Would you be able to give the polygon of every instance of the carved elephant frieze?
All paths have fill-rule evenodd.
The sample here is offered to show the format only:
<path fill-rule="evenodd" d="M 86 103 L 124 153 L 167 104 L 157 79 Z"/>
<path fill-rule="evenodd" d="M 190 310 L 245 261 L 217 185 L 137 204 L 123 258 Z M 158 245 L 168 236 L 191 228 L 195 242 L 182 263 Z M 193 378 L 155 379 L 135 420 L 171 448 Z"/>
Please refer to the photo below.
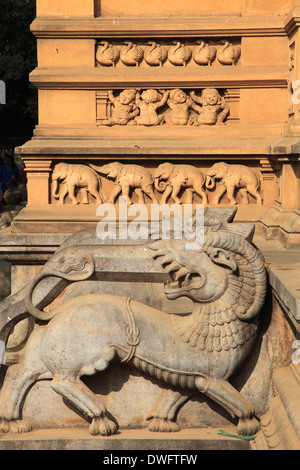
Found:
<path fill-rule="evenodd" d="M 201 169 L 195 166 L 186 164 L 176 164 L 169 162 L 162 163 L 156 169 L 152 170 L 136 164 L 124 164 L 120 162 L 112 162 L 99 166 L 90 163 L 84 165 L 60 163 L 55 166 L 52 176 L 52 193 L 54 198 L 58 198 L 60 203 L 63 203 L 68 194 L 73 205 L 79 203 L 75 190 L 80 189 L 83 194 L 81 202 L 85 204 L 89 203 L 88 192 L 93 196 L 99 205 L 104 201 L 101 192 L 102 181 L 99 174 L 105 179 L 115 181 L 106 203 L 115 204 L 119 195 L 126 197 L 128 206 L 133 203 L 131 196 L 133 192 L 137 195 L 139 204 L 145 204 L 145 194 L 153 204 L 165 204 L 172 200 L 177 204 L 186 203 L 192 205 L 195 193 L 202 198 L 202 204 L 219 204 L 222 197 L 226 193 L 230 204 L 237 204 L 237 192 L 241 197 L 241 203 L 248 203 L 248 195 L 254 197 L 258 204 L 262 204 L 261 183 L 259 172 L 245 165 L 228 164 L 224 162 L 215 163 L 207 172 L 205 176 Z M 207 195 L 213 190 L 212 201 Z M 155 191 L 162 194 L 158 196 Z"/>
<path fill-rule="evenodd" d="M 93 169 L 86 165 L 62 163 L 58 163 L 55 167 L 52 176 L 52 181 L 53 185 L 52 192 L 54 198 L 58 198 L 61 205 L 68 194 L 73 204 L 80 204 L 75 193 L 76 188 L 80 188 L 83 194 L 82 203 L 87 204 L 88 202 L 88 192 L 95 198 L 98 204 L 102 203 L 102 197 L 100 193 L 101 189 L 101 181 L 99 176 Z"/>
<path fill-rule="evenodd" d="M 233 204 L 237 204 L 236 196 L 236 192 L 239 191 L 242 197 L 243 203 L 248 203 L 248 194 L 256 198 L 258 204 L 262 204 L 262 198 L 259 192 L 260 188 L 260 180 L 258 175 L 255 170 L 244 165 L 228 164 L 224 162 L 217 162 L 208 171 L 206 175 L 206 182 L 205 184 L 207 189 L 214 189 L 216 186 L 216 182 L 218 182 L 218 188 L 215 194 L 214 203 L 218 204 L 222 196 L 226 193 L 230 203 Z"/>
<path fill-rule="evenodd" d="M 205 191 L 205 179 L 203 174 L 200 169 L 190 165 L 182 164 L 173 164 L 168 162 L 159 165 L 154 174 L 155 187 L 160 192 L 164 191 L 160 202 L 162 204 L 166 203 L 169 197 L 171 196 L 174 202 L 180 204 L 182 202 L 178 196 L 182 188 L 186 191 L 188 200 L 187 203 L 192 203 L 193 197 L 193 193 L 197 193 L 201 197 L 204 204 L 207 204 L 207 197 Z"/>
<path fill-rule="evenodd" d="M 153 184 L 154 181 L 151 172 L 146 168 L 139 165 L 131 164 L 123 164 L 119 162 L 112 162 L 102 166 L 98 166 L 91 164 L 90 165 L 94 170 L 114 180 L 114 187 L 108 202 L 110 204 L 114 204 L 116 199 L 120 193 L 123 196 L 127 198 L 128 205 L 132 203 L 130 196 L 131 189 L 136 192 L 140 205 L 145 202 L 144 196 L 145 194 L 151 199 L 152 203 L 158 203 L 156 196 L 154 195 Z"/>

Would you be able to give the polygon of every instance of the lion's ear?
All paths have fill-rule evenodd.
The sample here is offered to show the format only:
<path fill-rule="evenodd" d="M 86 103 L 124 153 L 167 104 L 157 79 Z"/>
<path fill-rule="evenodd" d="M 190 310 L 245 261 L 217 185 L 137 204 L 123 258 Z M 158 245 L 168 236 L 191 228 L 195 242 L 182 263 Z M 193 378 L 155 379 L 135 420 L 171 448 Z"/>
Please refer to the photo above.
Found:
<path fill-rule="evenodd" d="M 210 259 L 215 263 L 224 267 L 229 268 L 234 273 L 237 269 L 237 265 L 235 261 L 231 255 L 227 252 L 226 251 L 219 248 L 214 248 L 210 253 Z"/>

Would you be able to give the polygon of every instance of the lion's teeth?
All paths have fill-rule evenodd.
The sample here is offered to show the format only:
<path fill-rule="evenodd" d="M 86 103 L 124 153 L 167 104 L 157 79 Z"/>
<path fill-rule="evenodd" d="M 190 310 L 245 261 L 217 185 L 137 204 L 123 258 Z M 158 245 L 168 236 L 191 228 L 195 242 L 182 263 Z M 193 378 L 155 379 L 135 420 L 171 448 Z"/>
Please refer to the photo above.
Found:
<path fill-rule="evenodd" d="M 175 280 L 178 280 L 180 277 L 185 276 L 189 273 L 188 269 L 184 267 L 180 268 L 176 273 L 175 276 Z"/>

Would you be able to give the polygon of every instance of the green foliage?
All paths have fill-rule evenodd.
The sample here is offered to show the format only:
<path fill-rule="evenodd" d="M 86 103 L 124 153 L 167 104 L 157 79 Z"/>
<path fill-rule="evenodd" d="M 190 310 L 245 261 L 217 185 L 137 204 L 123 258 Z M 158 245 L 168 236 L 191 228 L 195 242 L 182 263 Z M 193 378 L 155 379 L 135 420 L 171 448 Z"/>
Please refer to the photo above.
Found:
<path fill-rule="evenodd" d="M 37 63 L 36 40 L 30 31 L 30 25 L 35 17 L 35 0 L 0 0 L 0 80 L 4 81 L 6 85 L 6 105 L 0 105 L 0 147 L 9 145 L 9 141 L 13 145 L 22 143 L 32 136 L 33 129 L 37 122 L 37 91 L 34 86 L 29 83 L 29 73 L 36 67 Z"/>

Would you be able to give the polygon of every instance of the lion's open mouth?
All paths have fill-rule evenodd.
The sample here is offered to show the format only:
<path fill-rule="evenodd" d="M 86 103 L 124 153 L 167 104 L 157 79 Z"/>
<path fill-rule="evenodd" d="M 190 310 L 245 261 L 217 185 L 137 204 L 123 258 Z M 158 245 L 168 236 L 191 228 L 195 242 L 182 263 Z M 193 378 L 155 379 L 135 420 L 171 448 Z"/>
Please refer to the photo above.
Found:
<path fill-rule="evenodd" d="M 164 287 L 165 293 L 174 293 L 179 292 L 182 290 L 187 291 L 193 289 L 198 289 L 202 287 L 204 283 L 204 281 L 199 272 L 191 272 L 186 269 L 187 268 L 183 268 L 178 271 L 170 274 L 171 280 L 166 283 Z"/>

